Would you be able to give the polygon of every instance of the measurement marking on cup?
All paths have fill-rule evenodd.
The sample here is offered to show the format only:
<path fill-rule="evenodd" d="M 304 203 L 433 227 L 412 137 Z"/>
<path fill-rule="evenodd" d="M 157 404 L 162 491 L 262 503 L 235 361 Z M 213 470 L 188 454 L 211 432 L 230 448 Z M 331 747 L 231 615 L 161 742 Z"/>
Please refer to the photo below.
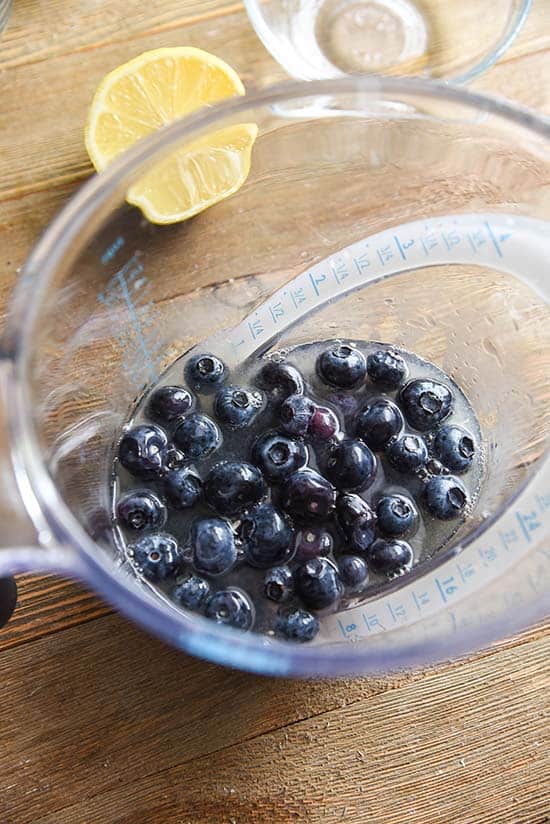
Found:
<path fill-rule="evenodd" d="M 488 233 L 493 243 L 497 253 L 499 257 L 502 257 L 502 251 L 492 229 L 488 221 L 484 221 L 484 225 L 486 226 Z"/>
<path fill-rule="evenodd" d="M 125 373 L 136 386 L 148 382 L 154 382 L 158 377 L 162 347 L 157 338 L 157 329 L 162 328 L 153 301 L 148 297 L 152 289 L 151 281 L 143 274 L 143 264 L 140 259 L 141 254 L 138 250 L 110 279 L 105 289 L 97 295 L 98 301 L 113 311 L 124 307 L 129 317 L 129 323 L 123 324 L 117 316 L 112 319 L 114 334 L 123 355 L 122 364 Z M 117 241 L 108 248 L 102 259 L 108 262 L 122 246 Z"/>

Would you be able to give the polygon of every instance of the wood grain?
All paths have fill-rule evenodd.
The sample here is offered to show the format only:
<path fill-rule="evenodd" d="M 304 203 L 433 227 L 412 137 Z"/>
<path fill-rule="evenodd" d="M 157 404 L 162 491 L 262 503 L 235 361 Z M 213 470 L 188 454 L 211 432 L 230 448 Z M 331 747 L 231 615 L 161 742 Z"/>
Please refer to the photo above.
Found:
<path fill-rule="evenodd" d="M 550 708 L 549 637 L 535 633 L 522 645 L 489 653 L 482 659 L 415 677 L 326 683 L 279 681 L 249 676 L 190 659 L 146 636 L 114 615 L 5 651 L 0 660 L 0 674 L 4 697 L 0 759 L 0 819 L 6 824 L 89 824 L 93 822 L 223 824 L 230 822 L 340 822 L 345 806 L 352 822 L 543 821 L 549 799 L 544 777 L 550 765 L 547 713 Z"/>
<path fill-rule="evenodd" d="M 0 678 L 3 699 L 0 711 L 0 823 L 5 824 L 283 824 L 289 822 L 380 824 L 539 824 L 550 821 L 550 748 L 548 715 L 550 707 L 550 635 L 541 627 L 488 651 L 470 662 L 392 679 L 302 683 L 257 678 L 190 659 L 138 631 L 77 585 L 50 576 L 19 578 L 20 598 L 15 617 L 0 635 Z M 219 0 L 152 0 L 145 6 L 133 0 L 16 0 L 8 28 L 0 41 L 0 312 L 4 312 L 9 292 L 32 243 L 57 210 L 92 171 L 82 141 L 83 122 L 94 88 L 108 70 L 144 49 L 187 43 L 214 51 L 234 65 L 250 89 L 285 77 L 250 30 L 242 3 Z M 473 85 L 550 113 L 550 3 L 536 1 L 524 30 L 502 61 Z"/>
<path fill-rule="evenodd" d="M 18 577 L 18 601 L 17 608 L 10 622 L 0 634 L 0 654 L 5 650 L 60 631 L 72 626 L 87 622 L 111 612 L 111 608 L 91 593 L 73 582 L 50 576 L 36 576 L 27 575 Z"/>

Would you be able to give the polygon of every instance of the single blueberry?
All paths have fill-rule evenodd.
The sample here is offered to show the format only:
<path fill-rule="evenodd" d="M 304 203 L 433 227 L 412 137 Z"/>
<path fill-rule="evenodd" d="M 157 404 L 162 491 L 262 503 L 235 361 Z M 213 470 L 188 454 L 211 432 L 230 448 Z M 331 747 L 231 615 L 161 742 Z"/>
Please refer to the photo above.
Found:
<path fill-rule="evenodd" d="M 148 410 L 151 416 L 163 422 L 170 422 L 189 411 L 193 403 L 193 398 L 190 392 L 186 388 L 179 386 L 160 386 L 152 392 L 148 405 Z"/>
<path fill-rule="evenodd" d="M 208 503 L 221 515 L 233 517 L 239 515 L 256 504 L 266 496 L 267 488 L 261 473 L 258 468 L 246 462 L 234 461 L 220 462 L 210 469 L 203 486 L 205 497 Z"/>
<path fill-rule="evenodd" d="M 219 421 L 233 429 L 239 429 L 249 427 L 263 407 L 264 403 L 264 394 L 257 390 L 249 391 L 238 387 L 231 386 L 222 388 L 217 392 L 214 402 L 214 412 Z"/>
<path fill-rule="evenodd" d="M 227 377 L 227 369 L 223 361 L 211 354 L 201 354 L 192 357 L 187 363 L 185 367 L 185 377 L 188 384 L 193 390 L 204 393 L 211 392 L 221 384 Z"/>
<path fill-rule="evenodd" d="M 444 468 L 440 461 L 431 457 L 426 464 L 426 478 L 429 475 L 439 475 L 443 473 Z"/>
<path fill-rule="evenodd" d="M 164 461 L 164 471 L 178 469 L 184 466 L 187 462 L 185 455 L 172 444 L 170 442 L 165 450 L 163 455 Z"/>
<path fill-rule="evenodd" d="M 268 432 L 261 436 L 256 442 L 253 449 L 252 460 L 257 465 L 268 480 L 275 483 L 282 481 L 295 471 L 305 466 L 308 460 L 308 454 L 307 447 L 301 442 L 294 440 L 287 436 Z"/>
<path fill-rule="evenodd" d="M 433 444 L 433 450 L 438 459 L 449 469 L 455 472 L 463 473 L 470 467 L 476 450 L 474 438 L 471 434 L 461 427 L 456 425 L 445 425 L 436 434 Z"/>
<path fill-rule="evenodd" d="M 332 562 L 325 558 L 320 557 L 311 560 L 298 567 L 295 572 L 295 585 L 298 593 L 307 607 L 317 610 L 326 608 L 337 601 L 341 593 L 340 581 L 337 569 Z"/>
<path fill-rule="evenodd" d="M 178 423 L 173 436 L 174 442 L 189 460 L 200 460 L 215 451 L 221 445 L 221 433 L 215 422 L 205 414 L 196 413 L 188 416 Z"/>
<path fill-rule="evenodd" d="M 453 410 L 453 396 L 448 387 L 441 383 L 430 379 L 418 379 L 410 382 L 401 390 L 400 395 L 401 405 L 406 418 L 410 424 L 418 430 L 424 431 L 434 428 L 444 420 Z"/>
<path fill-rule="evenodd" d="M 282 491 L 282 505 L 284 509 L 297 519 L 303 521 L 324 521 L 330 516 L 335 507 L 336 493 L 331 483 L 314 470 L 305 468 L 294 473 L 287 479 Z"/>
<path fill-rule="evenodd" d="M 313 441 L 329 441 L 335 437 L 340 429 L 340 423 L 335 413 L 330 408 L 317 406 L 311 418 L 307 432 Z"/>
<path fill-rule="evenodd" d="M 326 556 L 330 554 L 333 548 L 333 539 L 331 534 L 326 529 L 315 527 L 309 527 L 298 532 L 295 543 L 295 560 L 303 562 L 319 556 Z"/>
<path fill-rule="evenodd" d="M 145 578 L 150 580 L 163 581 L 176 574 L 182 565 L 182 558 L 177 541 L 173 536 L 167 533 L 154 533 L 142 537 L 129 547 L 129 553 Z"/>
<path fill-rule="evenodd" d="M 294 544 L 294 532 L 287 519 L 270 503 L 263 503 L 253 509 L 242 518 L 237 530 L 238 537 L 243 547 L 246 560 L 253 566 L 264 568 L 287 561 L 293 552 Z"/>
<path fill-rule="evenodd" d="M 194 522 L 191 531 L 191 541 L 193 553 L 193 566 L 199 573 L 213 575 L 220 575 L 228 572 L 234 565 L 237 559 L 237 552 L 234 533 L 227 522 L 218 518 L 204 518 Z"/>
<path fill-rule="evenodd" d="M 386 453 L 389 462 L 392 467 L 401 473 L 408 474 L 413 474 L 421 467 L 425 464 L 428 459 L 428 451 L 425 441 L 419 436 L 405 433 L 400 436 L 390 443 Z"/>
<path fill-rule="evenodd" d="M 314 402 L 310 399 L 302 395 L 291 395 L 285 399 L 281 405 L 279 412 L 279 418 L 282 426 L 287 433 L 296 437 L 305 437 L 316 408 Z"/>
<path fill-rule="evenodd" d="M 342 494 L 338 496 L 336 504 L 337 521 L 345 536 L 349 537 L 354 527 L 361 521 L 372 521 L 374 530 L 375 514 L 367 502 L 357 494 Z"/>
<path fill-rule="evenodd" d="M 172 596 L 177 603 L 185 608 L 194 611 L 201 611 L 205 606 L 210 596 L 211 590 L 209 583 L 203 578 L 194 574 L 189 574 L 186 578 L 177 585 L 173 591 Z"/>
<path fill-rule="evenodd" d="M 413 534 L 418 526 L 418 511 L 413 501 L 409 498 L 401 494 L 390 494 L 382 497 L 377 506 L 377 511 L 378 525 L 382 533 L 389 537 L 400 537 Z"/>
<path fill-rule="evenodd" d="M 145 480 L 157 478 L 162 474 L 165 465 L 164 455 L 168 442 L 165 432 L 159 427 L 155 425 L 138 425 L 125 432 L 119 445 L 118 456 L 121 464 L 132 476 Z"/>
<path fill-rule="evenodd" d="M 260 371 L 257 378 L 257 384 L 262 388 L 276 396 L 279 400 L 283 400 L 291 395 L 299 395 L 304 393 L 305 389 L 305 385 L 303 377 L 297 368 L 288 363 L 284 362 L 267 361 Z"/>
<path fill-rule="evenodd" d="M 408 368 L 403 358 L 399 353 L 392 349 L 380 350 L 370 354 L 367 358 L 367 372 L 372 382 L 389 389 L 397 388 L 406 378 L 408 374 Z"/>
<path fill-rule="evenodd" d="M 366 363 L 365 356 L 357 349 L 347 344 L 336 343 L 321 353 L 317 361 L 317 371 L 322 380 L 328 384 L 342 388 L 352 388 L 356 386 L 366 377 Z"/>
<path fill-rule="evenodd" d="M 327 400 L 331 405 L 337 409 L 341 416 L 350 424 L 358 417 L 360 401 L 356 394 L 345 391 L 339 391 L 335 390 L 328 395 Z"/>
<path fill-rule="evenodd" d="M 369 548 L 374 542 L 376 535 L 376 517 L 373 512 L 372 515 L 357 522 L 352 529 L 349 535 L 348 542 L 348 548 L 355 553 L 366 553 Z"/>
<path fill-rule="evenodd" d="M 188 466 L 184 466 L 179 468 L 166 472 L 163 483 L 164 491 L 169 502 L 173 507 L 179 510 L 188 509 L 196 505 L 201 498 L 202 494 L 202 483 L 201 479 L 194 468 Z"/>
<path fill-rule="evenodd" d="M 398 407 L 391 400 L 380 398 L 371 402 L 362 410 L 357 419 L 356 430 L 356 436 L 363 440 L 372 450 L 384 450 L 389 442 L 402 431 L 404 423 L 402 414 Z"/>
<path fill-rule="evenodd" d="M 411 569 L 414 557 L 411 546 L 405 541 L 395 539 L 389 541 L 378 539 L 371 547 L 367 556 L 368 565 L 374 572 L 385 575 L 391 578 L 401 575 Z"/>
<path fill-rule="evenodd" d="M 136 531 L 161 530 L 166 523 L 167 513 L 164 503 L 152 491 L 145 489 L 135 489 L 119 497 L 116 507 L 117 519 L 123 527 Z"/>
<path fill-rule="evenodd" d="M 362 557 L 351 555 L 344 555 L 339 559 L 338 567 L 340 578 L 345 587 L 353 592 L 363 588 L 368 583 L 368 567 L 366 562 Z"/>
<path fill-rule="evenodd" d="M 320 626 L 318 618 L 310 613 L 302 609 L 297 609 L 279 618 L 277 627 L 282 634 L 290 640 L 302 643 L 310 641 L 318 634 Z"/>
<path fill-rule="evenodd" d="M 369 448 L 361 440 L 346 439 L 334 446 L 331 450 L 326 461 L 326 474 L 330 481 L 340 489 L 352 491 L 364 489 L 372 484 L 375 478 L 377 466 L 375 457 Z"/>
<path fill-rule="evenodd" d="M 286 566 L 277 566 L 267 571 L 264 580 L 264 592 L 267 598 L 278 603 L 282 603 L 288 601 L 293 594 L 294 590 L 294 579 L 291 570 Z"/>
<path fill-rule="evenodd" d="M 233 627 L 243 631 L 247 631 L 252 627 L 254 620 L 254 608 L 249 598 L 241 591 L 237 589 L 227 589 L 216 592 L 209 600 L 206 609 L 206 616 L 217 623 Z"/>
<path fill-rule="evenodd" d="M 469 504 L 469 498 L 466 489 L 459 479 L 451 475 L 442 475 L 431 478 L 427 483 L 424 489 L 424 502 L 429 513 L 434 517 L 441 520 L 449 520 L 458 517 Z"/>

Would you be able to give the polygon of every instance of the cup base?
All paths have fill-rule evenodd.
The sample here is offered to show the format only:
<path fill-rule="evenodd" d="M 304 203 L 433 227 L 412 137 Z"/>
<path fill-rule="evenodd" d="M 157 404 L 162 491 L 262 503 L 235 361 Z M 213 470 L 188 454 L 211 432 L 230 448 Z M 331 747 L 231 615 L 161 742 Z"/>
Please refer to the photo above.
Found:
<path fill-rule="evenodd" d="M 320 10 L 317 17 L 315 34 L 320 49 L 328 61 L 345 73 L 369 73 L 394 71 L 400 74 L 419 72 L 428 60 L 427 52 L 429 39 L 427 22 L 414 3 L 403 0 L 328 0 Z"/>

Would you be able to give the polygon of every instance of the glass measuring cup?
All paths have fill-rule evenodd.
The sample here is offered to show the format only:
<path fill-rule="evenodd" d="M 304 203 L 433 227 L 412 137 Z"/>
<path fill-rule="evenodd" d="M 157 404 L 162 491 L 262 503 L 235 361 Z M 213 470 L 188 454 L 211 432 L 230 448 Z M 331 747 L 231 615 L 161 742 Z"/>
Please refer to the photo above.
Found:
<path fill-rule="evenodd" d="M 148 138 L 80 190 L 46 231 L 25 266 L 13 300 L 2 351 L 3 439 L 0 455 L 5 493 L 1 500 L 4 547 L 0 552 L 0 576 L 22 570 L 50 569 L 81 578 L 124 613 L 181 649 L 219 662 L 269 674 L 314 675 L 387 672 L 460 655 L 541 619 L 548 609 L 550 501 L 550 471 L 547 457 L 550 323 L 548 276 L 550 197 L 549 122 L 524 109 L 418 79 L 348 78 L 274 88 L 207 109 Z M 125 556 L 112 529 L 110 479 L 115 442 L 135 401 L 180 354 L 197 345 L 219 350 L 232 366 L 250 352 L 318 339 L 322 337 L 353 337 L 394 343 L 437 364 L 465 390 L 479 417 L 487 452 L 487 469 L 478 505 L 449 548 L 391 584 L 365 604 L 335 616 L 320 641 L 303 646 L 222 627 L 178 609 L 143 583 Z M 172 151 L 182 150 L 200 136 L 242 121 L 259 125 L 249 179 L 239 192 L 184 224 L 155 227 L 123 202 L 128 186 Z"/>
<path fill-rule="evenodd" d="M 245 0 L 251 23 L 268 51 L 292 77 L 307 80 L 336 77 L 346 73 L 367 73 L 417 75 L 465 83 L 488 69 L 503 55 L 520 31 L 532 6 L 532 0 L 494 0 L 489 3 L 481 3 L 477 0 L 464 0 L 460 4 L 429 0 Z"/>

